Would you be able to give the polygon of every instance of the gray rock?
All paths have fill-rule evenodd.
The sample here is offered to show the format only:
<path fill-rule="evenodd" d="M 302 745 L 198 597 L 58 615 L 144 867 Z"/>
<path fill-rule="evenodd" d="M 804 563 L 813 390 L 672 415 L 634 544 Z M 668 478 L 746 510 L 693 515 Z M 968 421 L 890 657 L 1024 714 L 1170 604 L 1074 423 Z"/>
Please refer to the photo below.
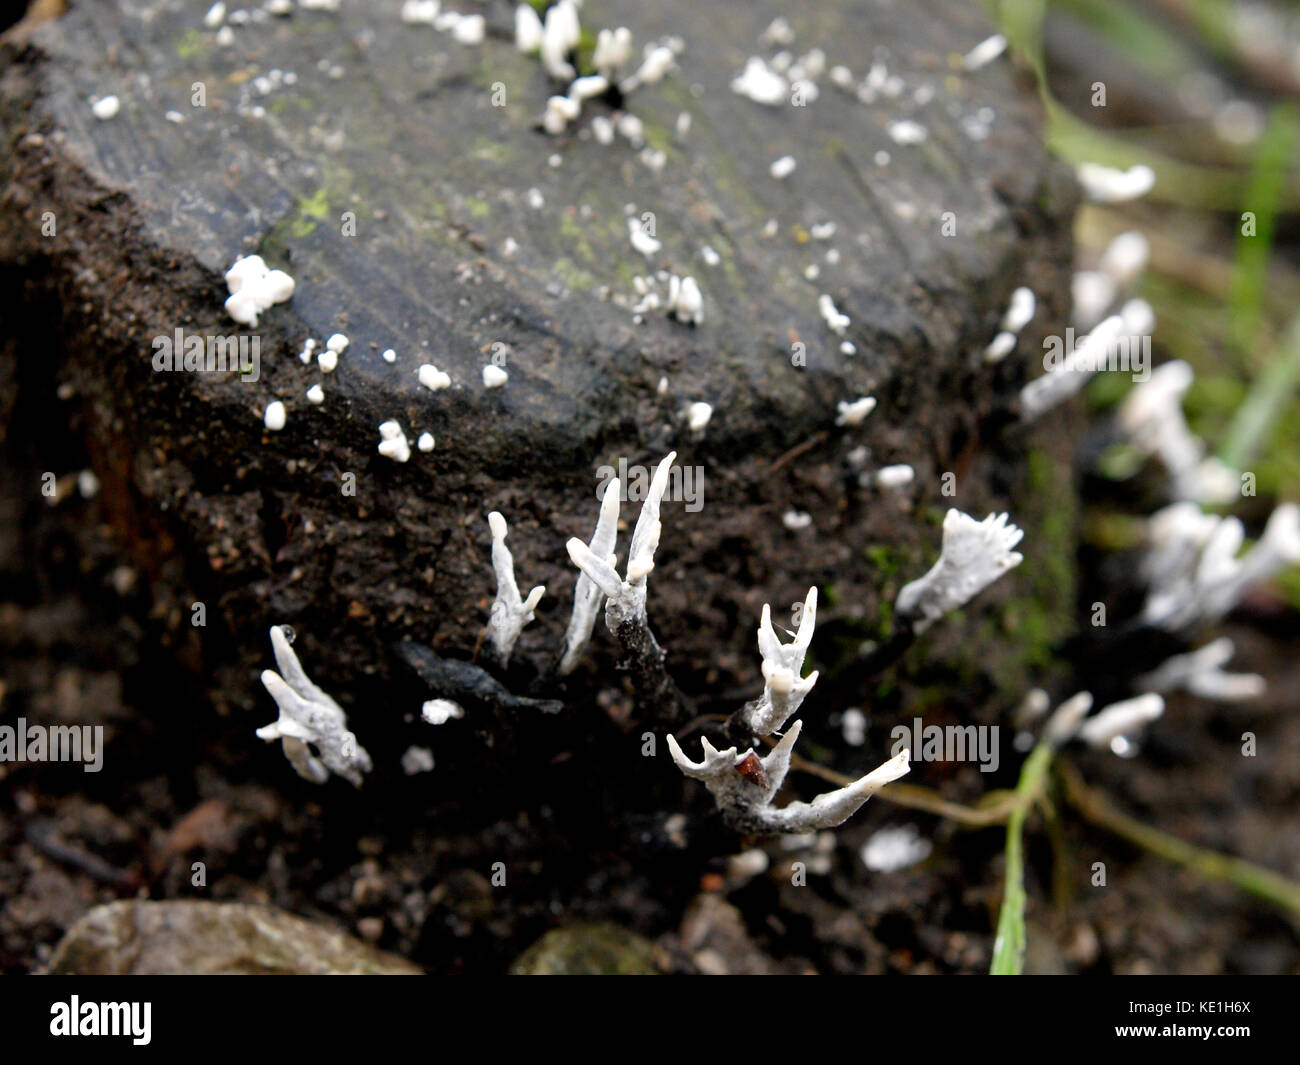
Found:
<path fill-rule="evenodd" d="M 419 967 L 399 957 L 377 949 L 333 927 L 310 921 L 269 906 L 189 900 L 173 901 L 121 901 L 95 907 L 69 930 L 56 948 L 48 970 L 56 974 L 105 975 L 160 974 L 292 974 L 411 975 L 423 972 Z"/>

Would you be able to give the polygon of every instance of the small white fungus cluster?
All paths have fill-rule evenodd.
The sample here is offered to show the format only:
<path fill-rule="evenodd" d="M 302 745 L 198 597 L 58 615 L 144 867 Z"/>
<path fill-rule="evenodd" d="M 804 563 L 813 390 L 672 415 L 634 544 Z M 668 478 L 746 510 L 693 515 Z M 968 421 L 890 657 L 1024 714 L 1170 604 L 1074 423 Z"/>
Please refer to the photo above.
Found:
<path fill-rule="evenodd" d="M 259 315 L 273 305 L 287 301 L 292 297 L 295 286 L 293 278 L 283 271 L 269 269 L 259 255 L 240 257 L 225 274 L 229 295 L 224 305 L 227 312 L 235 321 L 256 329 Z"/>

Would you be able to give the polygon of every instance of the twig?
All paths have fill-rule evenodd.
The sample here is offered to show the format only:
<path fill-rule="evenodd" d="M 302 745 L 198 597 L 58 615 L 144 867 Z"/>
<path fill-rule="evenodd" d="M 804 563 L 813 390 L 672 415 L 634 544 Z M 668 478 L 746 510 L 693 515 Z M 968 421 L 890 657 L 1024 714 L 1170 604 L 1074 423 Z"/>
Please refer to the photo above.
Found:
<path fill-rule="evenodd" d="M 1248 893 L 1263 899 L 1300 917 L 1300 884 L 1272 871 L 1244 860 L 1199 847 L 1133 819 L 1117 810 L 1099 793 L 1086 785 L 1078 771 L 1066 762 L 1057 764 L 1057 773 L 1063 784 L 1066 799 L 1084 819 L 1168 861 L 1188 868 L 1211 879 L 1227 882 Z"/>

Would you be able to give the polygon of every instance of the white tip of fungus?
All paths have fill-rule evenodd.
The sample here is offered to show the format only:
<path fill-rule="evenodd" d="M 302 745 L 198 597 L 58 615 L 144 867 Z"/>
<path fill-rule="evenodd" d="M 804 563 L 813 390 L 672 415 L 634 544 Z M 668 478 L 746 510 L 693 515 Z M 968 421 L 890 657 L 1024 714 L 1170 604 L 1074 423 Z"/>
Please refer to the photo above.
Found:
<path fill-rule="evenodd" d="M 877 471 L 874 477 L 874 482 L 877 486 L 889 489 L 900 488 L 912 483 L 915 477 L 915 470 L 908 464 L 899 464 L 884 467 Z"/>
<path fill-rule="evenodd" d="M 835 424 L 839 426 L 859 426 L 869 414 L 875 409 L 877 402 L 874 397 L 864 396 L 850 402 L 840 401 L 837 405 L 838 413 Z"/>
<path fill-rule="evenodd" d="M 417 372 L 419 383 L 430 390 L 437 391 L 450 387 L 451 381 L 450 376 L 431 364 L 425 363 L 420 366 Z"/>
<path fill-rule="evenodd" d="M 506 370 L 494 364 L 488 364 L 483 367 L 482 374 L 482 382 L 485 388 L 491 389 L 500 388 L 508 382 L 508 374 Z"/>
<path fill-rule="evenodd" d="M 1076 169 L 1076 174 L 1086 196 L 1091 202 L 1106 204 L 1130 201 L 1142 197 L 1154 187 L 1156 175 L 1149 166 L 1135 165 L 1124 171 L 1094 163 L 1081 163 Z"/>
<path fill-rule="evenodd" d="M 380 424 L 379 429 L 381 440 L 377 449 L 382 456 L 401 463 L 407 462 L 410 457 L 410 451 L 409 444 L 397 420 L 390 420 Z"/>
<path fill-rule="evenodd" d="M 1017 335 L 1033 318 L 1036 308 L 1036 300 L 1034 292 L 1027 287 L 1021 286 L 1014 291 L 1001 323 L 1001 329 Z"/>
<path fill-rule="evenodd" d="M 792 174 L 796 168 L 797 162 L 793 156 L 787 155 L 777 159 L 771 164 L 770 169 L 771 176 L 775 179 L 782 180 Z"/>
<path fill-rule="evenodd" d="M 460 705 L 453 701 L 445 699 L 435 699 L 427 701 L 422 704 L 421 713 L 423 720 L 432 725 L 440 725 L 454 719 L 464 718 L 464 710 Z"/>
<path fill-rule="evenodd" d="M 350 343 L 350 339 L 345 335 L 340 333 L 334 333 L 326 341 L 326 349 L 340 355 L 346 350 Z"/>
<path fill-rule="evenodd" d="M 417 446 L 420 451 L 426 453 L 434 450 L 435 444 L 435 440 L 432 434 L 426 431 L 420 434 L 417 442 Z"/>
<path fill-rule="evenodd" d="M 969 51 L 963 58 L 963 66 L 968 71 L 974 71 L 982 68 L 995 60 L 1005 52 L 1007 45 L 1007 39 L 1002 34 L 995 34 L 982 41 Z"/>
<path fill-rule="evenodd" d="M 92 112 L 97 119 L 104 121 L 111 119 L 120 112 L 120 99 L 115 95 L 107 95 L 96 100 L 92 105 Z"/>
<path fill-rule="evenodd" d="M 263 419 L 265 427 L 271 431 L 281 431 L 286 425 L 286 409 L 283 403 L 279 401 L 273 401 L 266 406 Z"/>
<path fill-rule="evenodd" d="M 318 384 L 310 387 L 306 393 L 306 398 L 308 402 L 314 405 L 319 405 L 323 403 L 325 398 L 325 394 L 322 387 Z"/>
<path fill-rule="evenodd" d="M 687 421 L 688 429 L 692 432 L 702 432 L 710 422 L 714 409 L 712 405 L 702 400 L 691 404 L 687 411 Z"/>
<path fill-rule="evenodd" d="M 515 10 L 515 42 L 517 50 L 525 54 L 540 50 L 543 37 L 543 24 L 536 10 L 528 3 L 520 3 Z"/>

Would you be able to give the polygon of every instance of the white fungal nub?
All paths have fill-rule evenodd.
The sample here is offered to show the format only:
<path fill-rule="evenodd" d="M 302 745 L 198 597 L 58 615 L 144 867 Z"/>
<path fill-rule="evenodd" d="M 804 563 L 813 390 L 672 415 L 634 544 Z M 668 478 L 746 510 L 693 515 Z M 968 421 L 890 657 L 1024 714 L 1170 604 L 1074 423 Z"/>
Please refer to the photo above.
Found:
<path fill-rule="evenodd" d="M 464 711 L 462 707 L 453 701 L 444 699 L 433 699 L 422 704 L 421 715 L 426 722 L 432 725 L 440 725 L 454 719 L 460 719 L 464 717 Z"/>
<path fill-rule="evenodd" d="M 1036 299 L 1032 290 L 1022 286 L 1014 291 L 1001 323 L 1001 329 L 1017 335 L 1033 318 L 1036 308 Z"/>
<path fill-rule="evenodd" d="M 1009 522 L 1006 514 L 990 515 L 981 522 L 955 509 L 949 509 L 943 524 L 943 542 L 940 558 L 925 576 L 906 585 L 899 593 L 895 606 L 899 613 L 916 619 L 918 631 L 964 604 L 1023 560 L 1023 556 L 1012 550 L 1024 536 L 1022 530 Z"/>
<path fill-rule="evenodd" d="M 409 444 L 398 422 L 393 419 L 382 423 L 379 427 L 381 438 L 378 448 L 380 454 L 395 461 L 404 463 L 410 459 L 410 449 Z"/>
<path fill-rule="evenodd" d="M 975 71 L 985 66 L 1002 55 L 1007 46 L 1007 39 L 1002 34 L 996 34 L 985 39 L 969 51 L 963 58 L 963 66 L 968 71 Z"/>
<path fill-rule="evenodd" d="M 488 364 L 483 367 L 482 374 L 482 381 L 485 388 L 491 389 L 500 388 L 508 382 L 508 372 L 495 364 Z"/>
<path fill-rule="evenodd" d="M 120 107 L 119 98 L 115 95 L 107 95 L 97 100 L 92 106 L 92 112 L 97 119 L 104 121 L 111 119 L 119 113 Z"/>
<path fill-rule="evenodd" d="M 630 240 L 634 249 L 645 256 L 648 257 L 660 251 L 661 243 L 645 231 L 638 219 L 631 217 L 628 221 Z"/>
<path fill-rule="evenodd" d="M 1005 330 L 998 333 L 990 343 L 984 348 L 983 358 L 986 363 L 993 364 L 1000 362 L 1015 349 L 1017 339 L 1014 333 Z"/>
<path fill-rule="evenodd" d="M 535 608 L 545 592 L 545 586 L 533 587 L 526 600 L 521 598 L 514 575 L 513 556 L 504 543 L 508 532 L 506 521 L 500 513 L 493 511 L 488 516 L 492 540 L 491 557 L 497 584 L 497 594 L 491 608 L 487 636 L 498 658 L 503 664 L 508 660 L 523 627 L 533 620 Z"/>
<path fill-rule="evenodd" d="M 517 50 L 524 53 L 531 53 L 540 49 L 543 38 L 543 25 L 540 17 L 530 3 L 521 3 L 516 7 L 515 18 L 515 37 Z"/>
<path fill-rule="evenodd" d="M 1102 748 L 1110 746 L 1115 739 L 1127 739 L 1164 713 L 1164 700 L 1159 694 L 1148 693 L 1107 707 L 1093 717 L 1086 720 L 1078 727 L 1077 736 L 1091 747 Z"/>
<path fill-rule="evenodd" d="M 677 275 L 671 275 L 668 300 L 666 306 L 667 311 L 676 315 L 677 319 L 685 323 L 699 325 L 703 320 L 703 297 L 696 281 L 691 275 L 680 279 Z"/>
<path fill-rule="evenodd" d="M 1155 183 L 1155 173 L 1149 166 L 1135 165 L 1124 171 L 1094 163 L 1081 163 L 1076 169 L 1077 176 L 1087 198 L 1095 203 L 1105 204 L 1123 202 L 1139 198 L 1151 190 Z"/>
<path fill-rule="evenodd" d="M 730 83 L 733 91 L 765 106 L 777 107 L 785 103 L 789 92 L 789 84 L 785 77 L 769 68 L 767 64 L 759 57 L 749 57 L 743 72 Z"/>
<path fill-rule="evenodd" d="M 786 155 L 776 160 L 771 164 L 770 171 L 772 177 L 778 180 L 783 180 L 796 170 L 797 162 L 793 156 Z"/>
<path fill-rule="evenodd" d="M 1150 248 L 1148 240 L 1140 231 L 1129 231 L 1118 235 L 1110 242 L 1099 263 L 1099 269 L 1119 285 L 1125 285 L 1131 282 L 1144 270 L 1150 255 Z"/>
<path fill-rule="evenodd" d="M 626 27 L 620 27 L 614 30 L 602 29 L 598 32 L 592 63 L 596 70 L 606 74 L 613 72 L 624 65 L 631 55 L 632 37 L 630 30 Z"/>
<path fill-rule="evenodd" d="M 264 424 L 267 429 L 273 431 L 278 431 L 283 429 L 286 423 L 286 412 L 284 404 L 279 401 L 273 401 L 267 405 L 264 414 Z"/>
<path fill-rule="evenodd" d="M 703 401 L 694 402 L 688 409 L 687 414 L 688 429 L 692 432 L 702 432 L 709 423 L 713 414 L 713 406 Z"/>
<path fill-rule="evenodd" d="M 226 273 L 225 278 L 230 295 L 225 302 L 225 310 L 236 322 L 256 328 L 260 314 L 272 305 L 286 301 L 294 294 L 294 279 L 281 270 L 269 270 L 260 256 L 252 255 L 238 259 Z"/>
<path fill-rule="evenodd" d="M 418 380 L 421 385 L 433 391 L 437 391 L 451 387 L 451 377 L 433 365 L 427 363 L 421 365 L 417 371 Z"/>
<path fill-rule="evenodd" d="M 261 674 L 262 683 L 278 705 L 279 717 L 276 722 L 257 730 L 257 736 L 266 741 L 281 740 L 285 755 L 299 775 L 316 783 L 323 783 L 332 771 L 360 787 L 363 774 L 371 769 L 370 757 L 346 726 L 346 714 L 333 699 L 309 680 L 290 644 L 291 633 L 287 635 L 284 626 L 273 626 L 270 633 L 275 657 L 280 672 L 268 669 Z"/>
<path fill-rule="evenodd" d="M 874 397 L 864 396 L 850 402 L 840 401 L 837 405 L 838 412 L 835 425 L 845 427 L 859 426 L 875 408 L 878 403 Z"/>
<path fill-rule="evenodd" d="M 882 467 L 876 474 L 874 480 L 878 486 L 886 488 L 899 488 L 912 483 L 915 477 L 915 472 L 912 466 L 904 464 Z"/>
<path fill-rule="evenodd" d="M 901 145 L 912 145 L 921 143 L 927 139 L 928 133 L 924 126 L 910 120 L 900 120 L 892 123 L 889 128 L 889 135 L 894 142 Z"/>
<path fill-rule="evenodd" d="M 837 334 L 842 336 L 851 322 L 850 316 L 838 312 L 831 295 L 824 293 L 819 296 L 818 305 L 819 311 L 830 329 Z"/>
<path fill-rule="evenodd" d="M 1062 746 L 1074 736 L 1093 704 L 1093 696 L 1088 692 L 1084 691 L 1076 694 L 1061 704 L 1047 721 L 1043 731 L 1043 738 L 1054 746 Z"/>

